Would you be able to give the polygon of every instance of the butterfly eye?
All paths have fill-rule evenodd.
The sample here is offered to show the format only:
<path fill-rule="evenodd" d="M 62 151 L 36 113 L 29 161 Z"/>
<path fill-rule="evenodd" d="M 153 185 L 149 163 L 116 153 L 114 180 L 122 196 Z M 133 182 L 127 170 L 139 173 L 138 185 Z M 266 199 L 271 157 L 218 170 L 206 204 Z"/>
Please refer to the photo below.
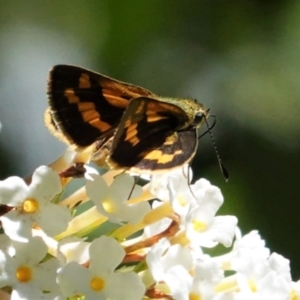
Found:
<path fill-rule="evenodd" d="M 192 125 L 196 126 L 200 124 L 203 120 L 204 118 L 204 114 L 201 112 L 197 112 L 194 117 L 192 124 Z"/>

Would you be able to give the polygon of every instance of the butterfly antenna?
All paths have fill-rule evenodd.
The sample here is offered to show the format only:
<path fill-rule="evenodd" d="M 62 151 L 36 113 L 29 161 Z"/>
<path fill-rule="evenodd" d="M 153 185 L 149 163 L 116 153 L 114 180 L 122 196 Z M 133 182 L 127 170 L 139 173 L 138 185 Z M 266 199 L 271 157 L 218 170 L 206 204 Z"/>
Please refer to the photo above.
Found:
<path fill-rule="evenodd" d="M 214 122 L 210 127 L 206 118 L 204 118 L 204 119 L 207 126 L 207 131 L 202 134 L 199 138 L 206 134 L 207 133 L 209 133 L 210 136 L 212 141 L 213 145 L 218 161 L 221 171 L 226 181 L 226 183 L 229 179 L 229 174 L 224 165 L 219 154 L 214 137 L 213 136 L 211 130 L 215 125 L 217 120 L 215 115 L 211 115 L 209 116 L 214 118 Z"/>

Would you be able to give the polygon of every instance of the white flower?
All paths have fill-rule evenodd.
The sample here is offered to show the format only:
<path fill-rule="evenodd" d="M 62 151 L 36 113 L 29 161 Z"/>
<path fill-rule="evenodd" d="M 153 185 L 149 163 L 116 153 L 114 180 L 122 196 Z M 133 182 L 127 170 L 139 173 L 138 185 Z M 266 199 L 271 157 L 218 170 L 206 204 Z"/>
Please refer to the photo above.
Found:
<path fill-rule="evenodd" d="M 144 215 L 150 211 L 150 206 L 148 202 L 143 202 L 135 204 L 130 204 L 126 203 L 131 193 L 131 199 L 139 196 L 142 192 L 141 186 L 135 185 L 134 187 L 134 179 L 127 174 L 121 174 L 116 177 L 111 185 L 108 187 L 106 183 L 100 175 L 90 175 L 95 179 L 92 181 L 88 181 L 86 185 L 86 191 L 88 195 L 96 205 L 98 211 L 105 216 L 108 217 L 111 222 L 117 223 L 128 222 L 134 224 L 141 220 L 144 216 Z"/>
<path fill-rule="evenodd" d="M 262 257 L 256 256 L 248 257 L 241 258 L 233 264 L 234 269 L 237 271 L 236 278 L 242 294 L 246 294 L 255 296 L 258 294 L 262 296 L 263 295 L 269 299 L 288 299 L 291 289 L 291 279 L 290 274 L 289 261 L 277 254 L 273 253 L 267 260 Z"/>
<path fill-rule="evenodd" d="M 105 300 L 109 299 L 120 300 L 140 300 L 144 294 L 145 288 L 138 275 L 132 272 L 122 273 L 115 272 L 115 270 L 122 261 L 126 253 L 116 240 L 103 236 L 93 241 L 90 247 L 90 261 L 89 268 L 85 268 L 74 262 L 68 264 L 59 271 L 58 277 L 58 281 L 64 294 L 69 297 L 82 295 L 86 297 L 86 299 L 101 299 Z"/>
<path fill-rule="evenodd" d="M 192 242 L 205 247 L 213 247 L 220 243 L 227 247 L 231 245 L 234 235 L 237 222 L 237 218 L 233 216 L 214 216 L 223 202 L 223 197 L 219 189 L 211 184 L 205 179 L 200 179 L 193 185 L 191 187 L 197 201 L 189 204 L 189 211 L 186 217 L 185 224 L 186 235 Z"/>
<path fill-rule="evenodd" d="M 11 239 L 23 242 L 27 242 L 32 235 L 32 225 L 37 224 L 43 229 L 45 233 L 51 236 L 57 235 L 66 229 L 71 218 L 70 214 L 67 208 L 59 206 L 50 202 L 54 196 L 61 191 L 61 186 L 59 176 L 50 168 L 45 166 L 41 166 L 33 173 L 31 185 L 27 186 L 25 182 L 20 177 L 12 177 L 0 182 L 0 203 L 6 205 L 16 208 L 0 217 L 4 231 Z"/>
<path fill-rule="evenodd" d="M 162 281 L 166 281 L 168 276 L 171 269 L 176 266 L 180 266 L 189 272 L 193 266 L 193 258 L 190 251 L 187 247 L 183 247 L 177 244 L 171 246 L 170 242 L 164 238 L 157 243 L 153 246 L 152 246 L 147 255 L 146 260 L 152 275 L 154 279 L 158 282 Z"/>
<path fill-rule="evenodd" d="M 96 205 L 90 209 L 84 205 L 74 208 L 75 217 L 66 231 L 68 223 L 71 218 L 68 209 L 51 203 L 52 198 L 61 191 L 60 177 L 48 167 L 40 167 L 33 173 L 32 182 L 29 186 L 20 178 L 12 177 L 0 182 L 0 203 L 13 208 L 0 218 L 5 233 L 0 235 L 0 298 L 19 300 L 39 299 L 44 300 L 61 300 L 83 298 L 89 300 L 97 299 L 132 300 L 165 298 L 179 300 L 251 300 L 270 299 L 283 300 L 300 299 L 300 283 L 292 281 L 288 260 L 276 253 L 271 254 L 257 231 L 253 231 L 243 237 L 237 225 L 237 218 L 233 216 L 215 216 L 224 200 L 221 191 L 204 178 L 190 186 L 191 170 L 187 166 L 169 173 L 151 176 L 151 192 L 161 200 L 152 203 L 153 212 L 147 202 L 140 202 L 149 199 L 149 190 L 146 198 L 140 196 L 142 188 L 134 184 L 133 178 L 126 174 L 118 175 L 109 187 L 100 175 L 94 173 L 94 169 L 86 175 L 87 185 L 78 192 L 72 193 L 62 205 L 78 203 L 81 199 L 91 198 Z M 87 243 L 82 237 L 91 232 L 87 239 L 92 239 L 96 235 L 92 231 L 108 219 L 113 222 L 121 224 L 116 230 L 108 232 L 116 239 L 104 236 Z M 207 255 L 202 247 L 213 247 L 220 243 L 228 247 L 236 237 L 232 250 L 221 256 L 215 257 Z M 166 230 L 172 222 L 178 222 L 176 230 Z M 144 233 L 134 238 L 129 238 L 142 229 Z M 69 237 L 72 233 L 79 237 Z M 40 236 L 32 238 L 32 234 Z M 50 255 L 57 257 L 49 259 Z M 122 244 L 127 246 L 123 250 Z M 49 237 L 60 234 L 54 238 Z"/>
<path fill-rule="evenodd" d="M 34 237 L 27 243 L 14 242 L 15 252 L 14 258 L 8 254 L 0 250 L 0 287 L 10 286 L 13 289 L 14 299 L 23 299 L 17 295 L 22 294 L 25 300 L 26 299 L 25 292 L 28 291 L 27 299 L 33 299 L 29 296 L 36 293 L 41 293 L 45 291 L 53 293 L 57 296 L 58 288 L 56 281 L 56 271 L 59 265 L 58 261 L 55 259 L 50 259 L 42 263 L 39 262 L 46 256 L 47 248 L 43 241 L 40 237 Z"/>
<path fill-rule="evenodd" d="M 257 231 L 252 231 L 243 237 L 236 240 L 234 244 L 233 248 L 230 254 L 231 256 L 231 266 L 230 268 L 245 275 L 250 278 L 260 277 L 265 275 L 267 261 L 270 255 L 270 250 L 265 247 L 265 242 L 260 236 Z"/>
<path fill-rule="evenodd" d="M 215 293 L 215 287 L 224 277 L 224 272 L 220 267 L 211 257 L 207 255 L 203 255 L 196 263 L 194 267 L 194 271 L 190 274 L 185 268 L 177 266 L 173 268 L 169 271 L 169 275 L 166 279 L 166 283 L 167 283 L 170 289 L 172 297 L 176 300 L 187 300 L 192 299 L 211 300 L 230 299 L 227 294 L 221 293 Z"/>
<path fill-rule="evenodd" d="M 241 238 L 238 238 L 234 245 L 231 255 L 231 269 L 236 271 L 235 277 L 240 291 L 236 296 L 235 299 L 279 299 L 289 299 L 289 295 L 291 294 L 291 285 L 292 281 L 290 272 L 289 261 L 280 255 L 273 253 L 270 256 L 270 250 L 265 247 L 265 242 L 262 240 L 257 231 L 253 231 Z"/>
<path fill-rule="evenodd" d="M 273 300 L 289 300 L 291 292 L 291 287 L 289 283 L 282 277 L 278 275 L 274 272 L 268 272 L 259 280 L 240 276 L 240 273 L 236 274 L 238 285 L 240 289 L 240 292 L 236 294 L 234 299 L 241 300 L 247 299 L 252 300 L 268 299 Z"/>
<path fill-rule="evenodd" d="M 233 246 L 232 253 L 232 254 L 235 258 L 242 257 L 254 257 L 252 256 L 259 257 L 263 257 L 261 258 L 266 259 L 268 258 L 270 254 L 270 250 L 265 246 L 265 241 L 264 241 L 256 230 L 254 230 L 249 233 L 241 237 L 237 235 L 236 240 Z"/>
<path fill-rule="evenodd" d="M 292 278 L 291 279 L 290 261 L 281 255 L 274 252 L 274 253 L 271 254 L 268 260 L 269 265 L 271 270 L 275 271 L 276 273 L 277 274 L 284 278 L 286 281 L 291 282 Z"/>
<path fill-rule="evenodd" d="M 154 195 L 159 199 L 163 201 L 170 201 L 170 187 L 176 189 L 176 193 L 178 197 L 178 201 L 185 205 L 185 198 L 190 198 L 188 197 L 192 196 L 189 187 L 190 182 L 192 179 L 192 169 L 187 165 L 185 165 L 181 168 L 175 169 L 167 173 L 157 174 L 152 175 L 150 183 L 150 192 Z"/>
<path fill-rule="evenodd" d="M 193 261 L 193 257 L 189 248 L 184 246 L 184 248 L 177 244 L 171 246 L 168 240 L 162 239 L 150 249 L 147 255 L 146 260 L 152 275 L 156 282 L 164 282 L 169 288 L 172 299 L 180 300 L 199 299 L 223 299 L 223 294 L 217 295 L 214 290 L 215 286 L 224 278 L 224 273 L 220 265 L 209 256 L 207 255 L 202 255 L 197 261 Z"/>
<path fill-rule="evenodd" d="M 169 180 L 167 187 L 168 187 L 169 193 L 169 200 L 175 213 L 179 215 L 181 220 L 185 220 L 191 205 L 196 204 L 196 198 L 192 191 L 191 187 L 188 182 L 186 177 L 182 174 L 177 179 L 173 178 L 173 180 Z"/>

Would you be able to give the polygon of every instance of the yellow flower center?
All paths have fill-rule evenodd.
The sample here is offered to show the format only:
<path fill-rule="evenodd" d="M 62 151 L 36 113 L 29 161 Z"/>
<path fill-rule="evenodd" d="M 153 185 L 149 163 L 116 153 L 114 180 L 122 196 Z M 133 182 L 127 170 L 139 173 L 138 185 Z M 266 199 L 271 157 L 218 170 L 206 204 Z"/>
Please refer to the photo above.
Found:
<path fill-rule="evenodd" d="M 217 293 L 219 293 L 231 291 L 237 291 L 239 290 L 238 287 L 236 280 L 234 276 L 230 276 L 223 279 L 222 282 L 215 286 L 214 291 Z"/>
<path fill-rule="evenodd" d="M 29 213 L 35 213 L 39 208 L 39 203 L 34 199 L 29 198 L 27 199 L 23 202 L 23 203 L 22 207 L 24 212 Z"/>
<path fill-rule="evenodd" d="M 191 293 L 189 295 L 189 300 L 201 300 L 201 296 L 199 294 Z"/>
<path fill-rule="evenodd" d="M 252 292 L 257 292 L 257 288 L 255 280 L 254 280 L 250 278 L 248 281 L 249 286 Z"/>
<path fill-rule="evenodd" d="M 95 291 L 100 291 L 104 289 L 105 284 L 105 280 L 101 279 L 103 278 L 98 277 L 94 277 L 91 281 L 90 284 L 91 288 Z"/>
<path fill-rule="evenodd" d="M 102 202 L 103 207 L 105 211 L 109 213 L 113 213 L 115 210 L 115 206 L 113 202 L 111 201 L 109 200 L 111 199 L 104 199 Z"/>
<path fill-rule="evenodd" d="M 290 299 L 293 300 L 299 300 L 299 297 L 297 291 L 296 291 L 292 289 L 290 293 Z"/>
<path fill-rule="evenodd" d="M 195 220 L 192 222 L 194 230 L 198 232 L 204 232 L 207 228 L 207 224 L 204 222 L 199 220 Z"/>
<path fill-rule="evenodd" d="M 17 279 L 21 282 L 27 282 L 31 280 L 32 276 L 32 272 L 30 268 L 26 266 L 22 266 L 17 269 L 16 274 Z"/>
<path fill-rule="evenodd" d="M 178 203 L 183 207 L 185 207 L 187 203 L 186 202 L 185 197 L 181 194 L 177 196 Z"/>

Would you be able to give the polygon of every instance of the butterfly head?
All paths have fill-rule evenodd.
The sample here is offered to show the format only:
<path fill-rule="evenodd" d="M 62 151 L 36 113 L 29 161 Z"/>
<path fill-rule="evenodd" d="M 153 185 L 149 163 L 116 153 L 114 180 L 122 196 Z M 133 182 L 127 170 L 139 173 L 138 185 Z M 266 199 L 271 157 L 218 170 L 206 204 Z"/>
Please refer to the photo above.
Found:
<path fill-rule="evenodd" d="M 186 102 L 189 107 L 189 109 L 187 110 L 189 117 L 189 125 L 188 127 L 196 128 L 203 124 L 208 118 L 209 116 L 208 111 L 209 113 L 209 109 L 205 109 L 197 100 L 188 100 L 190 101 Z"/>

